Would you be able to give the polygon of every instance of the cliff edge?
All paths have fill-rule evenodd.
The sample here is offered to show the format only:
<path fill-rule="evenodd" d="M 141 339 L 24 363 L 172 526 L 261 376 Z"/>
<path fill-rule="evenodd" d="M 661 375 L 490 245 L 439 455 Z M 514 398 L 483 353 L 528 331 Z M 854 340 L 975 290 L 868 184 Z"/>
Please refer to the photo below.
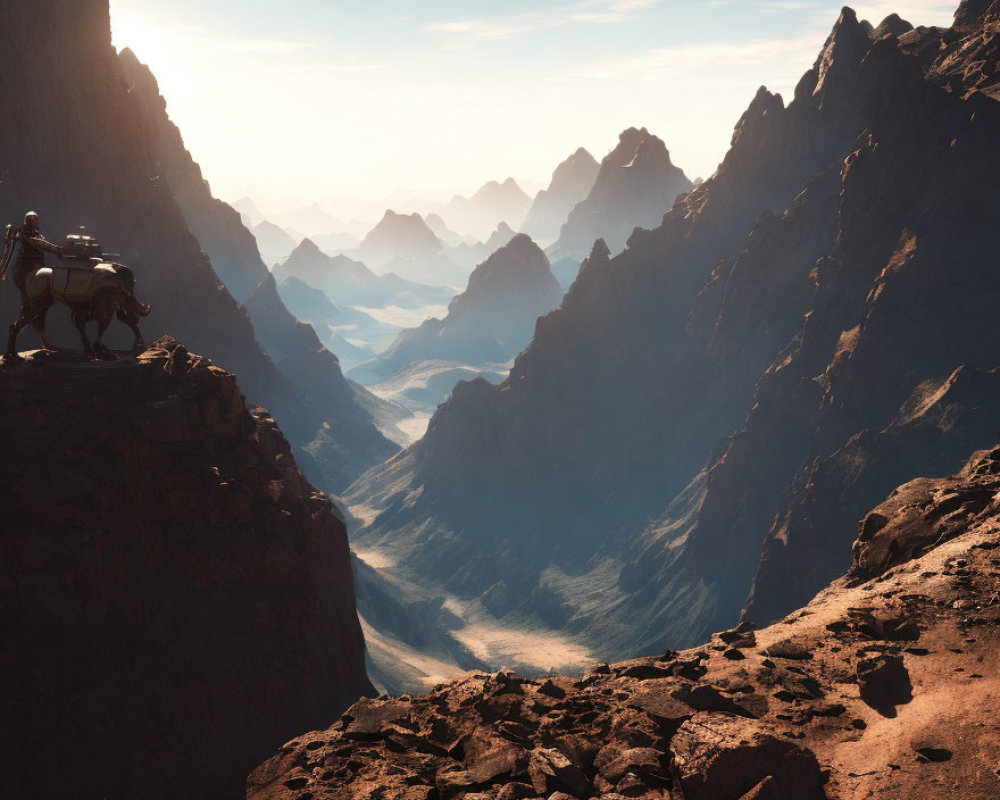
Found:
<path fill-rule="evenodd" d="M 0 796 L 26 798 L 76 797 L 113 798 L 240 797 L 249 769 L 297 731 L 325 724 L 371 688 L 364 669 L 364 642 L 356 614 L 345 527 L 326 496 L 316 491 L 301 474 L 277 425 L 263 409 L 249 410 L 234 377 L 167 337 L 139 355 L 97 364 L 50 352 L 31 352 L 23 365 L 0 368 L 0 639 L 0 685 L 5 686 L 0 728 Z"/>

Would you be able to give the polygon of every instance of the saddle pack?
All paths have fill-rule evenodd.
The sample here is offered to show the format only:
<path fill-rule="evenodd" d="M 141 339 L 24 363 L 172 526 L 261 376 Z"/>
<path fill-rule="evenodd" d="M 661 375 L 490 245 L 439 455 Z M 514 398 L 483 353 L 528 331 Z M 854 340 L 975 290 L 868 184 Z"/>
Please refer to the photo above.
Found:
<path fill-rule="evenodd" d="M 64 266 L 46 267 L 39 269 L 28 279 L 26 287 L 29 298 L 34 299 L 49 293 L 69 304 L 88 303 L 95 293 L 102 288 L 114 288 L 119 286 L 116 270 L 110 263 L 97 263 L 92 266 L 68 267 Z"/>

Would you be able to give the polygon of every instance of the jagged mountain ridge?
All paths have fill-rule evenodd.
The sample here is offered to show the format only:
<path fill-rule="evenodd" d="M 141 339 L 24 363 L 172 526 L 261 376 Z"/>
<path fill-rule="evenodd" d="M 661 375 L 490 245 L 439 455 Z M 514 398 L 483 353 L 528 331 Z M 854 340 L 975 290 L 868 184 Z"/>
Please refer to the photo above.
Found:
<path fill-rule="evenodd" d="M 981 371 L 1000 363 L 991 329 L 997 289 L 984 255 L 995 251 L 991 173 L 997 165 L 990 143 L 997 116 L 995 101 L 939 89 L 933 76 L 941 31 L 913 28 L 892 17 L 876 30 L 846 9 L 814 67 L 800 82 L 791 105 L 762 89 L 737 125 L 731 149 L 714 177 L 688 194 L 655 229 L 634 234 L 626 251 L 612 259 L 606 245 L 595 248 L 560 310 L 539 321 L 535 339 L 499 389 L 480 381 L 459 386 L 431 424 L 424 441 L 354 487 L 350 499 L 381 512 L 358 536 L 368 547 L 392 540 L 395 553 L 469 597 L 501 587 L 517 600 L 508 613 L 532 613 L 544 603 L 552 625 L 576 632 L 611 656 L 693 642 L 734 621 L 749 592 L 765 535 L 777 515 L 782 493 L 816 455 L 835 451 L 864 429 L 885 430 L 923 381 L 943 382 L 963 363 Z M 958 467 L 924 457 L 910 465 L 877 453 L 873 468 L 898 484 L 922 464 L 949 471 Z M 970 423 L 960 431 L 938 426 L 951 454 L 982 445 L 983 427 Z M 823 559 L 807 581 L 815 592 L 844 564 Z M 969 247 L 948 249 L 957 229 Z M 420 528 L 423 539 L 418 550 L 407 533 Z M 799 534 L 775 529 L 779 542 Z M 809 569 L 793 560 L 782 572 Z M 562 611 L 551 615 L 553 594 Z"/>
<path fill-rule="evenodd" d="M 380 434 L 367 412 L 356 403 L 354 393 L 342 375 L 337 357 L 326 348 L 309 325 L 299 322 L 288 312 L 278 295 L 275 281 L 262 261 L 253 235 L 244 227 L 237 212 L 214 197 L 198 166 L 184 146 L 180 132 L 167 115 L 166 103 L 150 70 L 139 62 L 131 51 L 125 49 L 119 56 L 134 95 L 142 105 L 160 178 L 168 184 L 186 221 L 214 265 L 218 265 L 225 284 L 245 306 L 253 323 L 255 336 L 302 395 L 294 407 L 274 407 L 295 445 L 309 449 L 311 458 L 302 457 L 313 479 L 330 491 L 340 492 L 362 473 L 396 453 L 396 446 Z"/>
<path fill-rule="evenodd" d="M 240 797 L 248 770 L 296 730 L 321 724 L 372 689 L 365 674 L 363 637 L 356 613 L 345 526 L 329 500 L 304 479 L 282 434 L 264 409 L 249 410 L 234 376 L 166 337 L 139 356 L 99 363 L 37 351 L 22 365 L 0 367 L 0 442 L 6 455 L 0 467 L 0 559 L 5 566 L 0 595 L 4 642 L 0 662 L 5 698 L 0 718 L 0 795 L 11 798 L 124 797 L 153 800 L 179 797 Z"/>
<path fill-rule="evenodd" d="M 394 305 L 406 308 L 415 308 L 425 305 L 446 304 L 454 294 L 448 289 L 408 281 L 394 274 L 376 275 L 363 263 L 343 255 L 327 256 L 311 239 L 305 239 L 282 264 L 275 265 L 274 274 L 279 283 L 292 276 L 313 287 L 321 290 L 339 306 L 380 307 Z"/>
<path fill-rule="evenodd" d="M 521 229 L 535 240 L 547 244 L 556 240 L 570 213 L 577 204 L 585 200 L 593 188 L 600 170 L 600 165 L 586 149 L 581 148 L 557 166 L 547 189 L 541 190 L 535 198 Z"/>
<path fill-rule="evenodd" d="M 572 257 L 583 259 L 597 239 L 603 239 L 614 254 L 623 248 L 634 227 L 651 228 L 659 224 L 663 216 L 673 205 L 676 198 L 694 186 L 679 168 L 673 165 L 665 144 L 645 128 L 629 128 L 621 133 L 618 145 L 603 159 L 589 193 L 572 208 L 558 235 L 558 241 L 551 247 L 553 258 Z"/>

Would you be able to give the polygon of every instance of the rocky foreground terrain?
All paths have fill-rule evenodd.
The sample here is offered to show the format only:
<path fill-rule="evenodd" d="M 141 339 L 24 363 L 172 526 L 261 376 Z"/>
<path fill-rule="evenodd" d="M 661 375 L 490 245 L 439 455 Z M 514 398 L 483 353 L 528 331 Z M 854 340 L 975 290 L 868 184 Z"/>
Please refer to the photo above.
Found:
<path fill-rule="evenodd" d="M 807 607 L 757 632 L 749 623 L 715 635 L 702 647 L 595 667 L 581 681 L 561 676 L 532 680 L 511 673 L 473 674 L 422 697 L 362 699 L 329 729 L 299 736 L 249 776 L 247 800 L 361 800 L 365 798 L 467 800 L 668 798 L 672 800 L 852 800 L 870 797 L 980 799 L 1000 796 L 1000 722 L 994 713 L 1000 690 L 996 653 L 1000 637 L 1000 449 L 977 453 L 959 475 L 944 479 L 919 479 L 902 486 L 862 521 L 849 574 L 820 593 Z"/>
<path fill-rule="evenodd" d="M 77 798 L 146 800 L 241 796 L 247 772 L 296 732 L 323 724 L 371 689 L 364 668 L 364 643 L 356 612 L 345 526 L 328 499 L 305 480 L 281 431 L 266 410 L 248 407 L 234 376 L 166 337 L 141 354 L 96 363 L 57 353 L 25 353 L 25 364 L 0 366 L 0 725 L 0 798 Z"/>

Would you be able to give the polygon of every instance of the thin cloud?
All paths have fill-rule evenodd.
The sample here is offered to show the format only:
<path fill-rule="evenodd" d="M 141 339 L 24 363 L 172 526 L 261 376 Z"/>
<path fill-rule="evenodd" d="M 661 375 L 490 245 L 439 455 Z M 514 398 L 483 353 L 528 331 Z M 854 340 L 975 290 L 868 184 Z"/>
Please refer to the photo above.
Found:
<path fill-rule="evenodd" d="M 310 42 L 257 38 L 226 38 L 204 37 L 193 37 L 188 39 L 189 43 L 217 52 L 244 53 L 276 53 L 301 51 L 314 47 Z"/>
<path fill-rule="evenodd" d="M 756 4 L 761 8 L 766 10 L 785 11 L 798 11 L 814 9 L 818 7 L 820 3 L 814 2 L 804 2 L 793 0 L 784 1 L 776 0 L 771 2 L 763 2 Z"/>
<path fill-rule="evenodd" d="M 933 25 L 945 27 L 952 24 L 956 3 L 944 3 L 939 0 L 900 0 L 896 2 L 889 0 L 872 0 L 872 2 L 858 2 L 852 5 L 860 19 L 866 19 L 876 25 L 888 16 L 894 13 L 915 25 Z"/>
<path fill-rule="evenodd" d="M 654 49 L 629 57 L 597 61 L 575 66 L 559 79 L 564 81 L 587 80 L 615 80 L 625 78 L 644 80 L 666 80 L 690 73 L 700 72 L 707 68 L 732 68 L 765 64 L 776 60 L 811 63 L 824 39 L 826 33 L 812 32 L 792 39 L 759 39 L 748 42 L 724 42 L 696 44 Z"/>
<path fill-rule="evenodd" d="M 488 18 L 473 18 L 426 23 L 422 28 L 425 32 L 445 34 L 451 37 L 450 46 L 455 47 L 470 46 L 480 42 L 512 39 L 540 31 L 564 26 L 574 23 L 606 23 L 619 22 L 633 17 L 639 12 L 660 4 L 661 0 L 587 0 L 586 1 L 535 12 Z"/>

